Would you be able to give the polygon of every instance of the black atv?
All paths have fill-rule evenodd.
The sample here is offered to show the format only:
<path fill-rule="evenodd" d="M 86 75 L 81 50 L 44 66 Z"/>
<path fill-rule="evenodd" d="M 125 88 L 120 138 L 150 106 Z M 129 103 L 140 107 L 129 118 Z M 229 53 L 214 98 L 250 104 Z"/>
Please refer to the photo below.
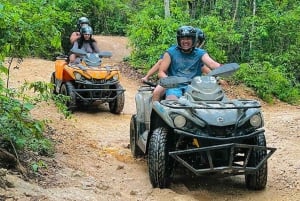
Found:
<path fill-rule="evenodd" d="M 177 100 L 164 100 L 152 102 L 152 94 L 154 87 L 150 85 L 142 85 L 135 96 L 137 114 L 132 115 L 130 126 L 130 144 L 132 155 L 135 157 L 147 156 L 148 160 L 149 176 L 153 187 L 165 188 L 169 185 L 174 172 L 175 168 L 183 168 L 188 170 L 198 176 L 207 174 L 217 176 L 245 175 L 245 179 L 247 188 L 255 190 L 260 190 L 265 188 L 267 181 L 267 159 L 275 152 L 275 148 L 266 147 L 265 131 L 263 128 L 264 122 L 260 103 L 255 100 L 237 99 L 231 100 L 227 98 L 218 81 L 218 76 L 225 77 L 230 75 L 238 69 L 239 65 L 235 63 L 230 63 L 223 66 L 212 71 L 206 76 L 198 76 L 192 79 L 193 80 L 181 77 L 170 77 L 164 78 L 159 81 L 160 85 L 166 88 L 174 88 L 180 84 L 184 84 L 188 85 L 187 90 L 183 96 Z"/>

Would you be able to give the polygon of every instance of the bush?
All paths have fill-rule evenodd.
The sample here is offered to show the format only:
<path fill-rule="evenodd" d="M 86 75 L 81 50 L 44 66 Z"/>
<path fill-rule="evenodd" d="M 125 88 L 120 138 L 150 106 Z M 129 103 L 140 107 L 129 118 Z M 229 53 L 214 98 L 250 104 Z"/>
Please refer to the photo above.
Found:
<path fill-rule="evenodd" d="M 0 121 L 1 131 L 0 136 L 0 140 L 1 144 L 6 144 L 9 150 L 18 150 L 29 149 L 39 153 L 47 154 L 51 154 L 53 150 L 52 144 L 50 140 L 44 137 L 43 133 L 45 129 L 46 121 L 42 120 L 36 120 L 31 117 L 30 112 L 38 102 L 42 100 L 41 97 L 29 97 L 23 94 L 25 89 L 31 89 L 34 84 L 29 84 L 27 83 L 20 88 L 19 90 L 15 89 L 8 89 L 3 86 L 3 81 L 1 81 L 0 90 L 0 114 L 1 112 Z M 38 83 L 39 87 L 39 92 L 43 91 L 43 96 L 45 99 L 45 90 L 49 91 L 48 90 L 48 86 Z"/>
<path fill-rule="evenodd" d="M 179 26 L 184 24 L 190 20 L 188 14 L 182 11 L 177 7 L 171 7 L 172 17 L 165 18 L 164 13 L 164 5 L 162 1 L 156 1 L 145 1 L 142 5 L 140 11 L 131 15 L 129 24 L 127 27 L 127 34 L 130 40 L 130 44 L 133 48 L 133 51 L 131 52 L 130 63 L 145 72 L 152 67 L 166 50 L 173 44 L 176 44 L 176 31 Z"/>
<path fill-rule="evenodd" d="M 283 101 L 294 104 L 299 103 L 300 95 L 300 86 L 293 86 L 293 84 L 288 77 L 282 70 L 282 68 L 273 66 L 267 62 L 262 63 L 248 64 L 242 64 L 240 69 L 234 76 L 235 80 L 243 81 L 246 85 L 252 88 L 256 91 L 260 98 L 267 102 L 271 103 L 274 101 L 274 97 L 276 97 Z"/>

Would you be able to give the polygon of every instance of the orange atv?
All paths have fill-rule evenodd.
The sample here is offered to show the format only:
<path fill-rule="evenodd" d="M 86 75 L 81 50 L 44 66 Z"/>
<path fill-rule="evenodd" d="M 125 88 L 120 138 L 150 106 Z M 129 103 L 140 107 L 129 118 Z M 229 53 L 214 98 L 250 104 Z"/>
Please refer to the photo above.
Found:
<path fill-rule="evenodd" d="M 62 94 L 70 98 L 67 103 L 67 106 L 70 111 L 74 111 L 79 106 L 83 106 L 90 105 L 96 102 L 101 103 L 108 103 L 109 105 L 110 112 L 117 114 L 121 113 L 123 109 L 125 100 L 124 91 L 125 91 L 119 82 L 121 77 L 119 68 L 116 66 L 102 65 L 102 58 L 108 58 L 112 56 L 111 52 L 93 53 L 86 53 L 85 51 L 78 49 L 72 49 L 71 52 L 81 57 L 81 62 L 77 64 L 68 64 L 68 57 L 64 56 L 57 57 L 55 63 L 55 72 L 52 72 L 51 81 L 54 85 L 53 94 Z"/>

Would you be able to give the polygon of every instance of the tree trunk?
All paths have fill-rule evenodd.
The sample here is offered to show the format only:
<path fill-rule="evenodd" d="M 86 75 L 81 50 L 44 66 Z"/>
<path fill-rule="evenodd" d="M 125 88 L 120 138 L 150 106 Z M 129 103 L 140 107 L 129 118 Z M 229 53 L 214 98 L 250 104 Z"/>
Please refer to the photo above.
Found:
<path fill-rule="evenodd" d="M 188 1 L 189 12 L 190 18 L 195 19 L 196 17 L 196 12 L 197 8 L 198 0 L 191 0 L 193 1 Z"/>
<path fill-rule="evenodd" d="M 235 22 L 238 10 L 239 4 L 239 0 L 236 0 L 235 4 L 235 8 L 233 17 L 232 22 L 232 29 L 234 26 Z"/>
<path fill-rule="evenodd" d="M 0 163 L 3 164 L 5 165 L 3 166 L 15 167 L 17 164 L 18 163 L 16 157 L 12 154 L 8 152 L 4 149 L 0 148 Z"/>
<path fill-rule="evenodd" d="M 165 19 L 166 18 L 170 17 L 170 4 L 169 0 L 164 0 L 165 15 Z"/>
<path fill-rule="evenodd" d="M 6 168 L 14 168 L 18 170 L 22 175 L 26 176 L 27 171 L 26 170 L 20 163 L 14 155 L 6 151 L 5 149 L 1 148 L 0 149 L 0 162 L 1 166 L 2 166 Z"/>
<path fill-rule="evenodd" d="M 253 5 L 252 14 L 253 18 L 252 22 L 251 35 L 249 47 L 250 55 L 252 52 L 253 45 L 252 43 L 255 30 L 255 19 L 254 21 L 256 14 L 256 0 L 253 0 Z"/>

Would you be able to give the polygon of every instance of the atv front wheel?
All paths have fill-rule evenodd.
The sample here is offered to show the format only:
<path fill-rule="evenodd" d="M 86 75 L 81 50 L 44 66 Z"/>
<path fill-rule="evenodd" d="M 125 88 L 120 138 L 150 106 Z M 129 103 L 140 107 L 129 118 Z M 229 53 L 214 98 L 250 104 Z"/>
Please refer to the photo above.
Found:
<path fill-rule="evenodd" d="M 116 97 L 116 99 L 111 102 L 109 102 L 109 106 L 110 112 L 116 114 L 120 114 L 122 111 L 124 107 L 125 97 L 124 93 L 122 92 L 117 92 L 112 94 L 115 95 L 117 94 L 115 93 L 122 93 L 120 94 Z M 122 91 L 123 87 L 120 84 L 116 84 L 115 87 L 117 89 L 121 89 Z"/>
<path fill-rule="evenodd" d="M 267 181 L 267 161 L 253 174 L 246 174 L 245 177 L 246 185 L 248 189 L 253 190 L 261 190 L 265 188 Z M 257 150 L 253 150 L 252 154 L 250 155 L 249 162 L 248 166 L 253 167 L 254 167 L 259 164 L 259 163 L 267 154 L 267 150 L 258 149 Z M 254 140 L 256 145 L 261 146 L 266 146 L 266 142 L 264 133 L 261 133 L 256 136 Z"/>
<path fill-rule="evenodd" d="M 61 94 L 69 97 L 70 98 L 66 103 L 66 105 L 70 111 L 74 111 L 74 110 L 76 106 L 76 94 L 74 92 L 74 87 L 72 83 L 70 82 L 65 82 L 67 83 L 63 83 L 61 87 L 60 92 Z"/>
<path fill-rule="evenodd" d="M 141 150 L 138 146 L 136 142 L 137 138 L 136 121 L 136 115 L 132 115 L 130 123 L 130 144 L 131 152 L 134 158 L 137 158 L 143 156 L 143 152 Z"/>
<path fill-rule="evenodd" d="M 51 75 L 50 83 L 54 85 L 53 86 L 52 92 L 53 94 L 57 94 L 56 90 L 55 77 L 55 73 L 54 71 Z"/>
<path fill-rule="evenodd" d="M 167 140 L 168 131 L 165 127 L 161 127 L 154 130 L 152 135 L 150 139 L 148 154 L 148 161 L 149 175 L 151 183 L 154 188 L 158 187 L 161 188 L 167 188 L 170 182 L 170 176 L 172 172 L 173 167 L 172 166 L 172 160 L 168 153 L 170 152 Z"/>

